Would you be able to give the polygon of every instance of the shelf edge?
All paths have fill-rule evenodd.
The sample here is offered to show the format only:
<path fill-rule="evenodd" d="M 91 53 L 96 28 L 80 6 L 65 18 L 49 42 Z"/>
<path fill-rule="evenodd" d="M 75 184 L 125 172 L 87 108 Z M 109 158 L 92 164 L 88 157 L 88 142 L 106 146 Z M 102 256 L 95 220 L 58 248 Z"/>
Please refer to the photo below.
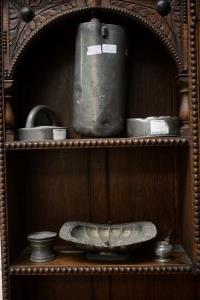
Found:
<path fill-rule="evenodd" d="M 190 144 L 187 138 L 175 137 L 169 137 L 149 138 L 143 137 L 145 138 L 119 138 L 97 139 L 72 139 L 60 141 L 24 141 L 6 142 L 4 145 L 6 150 L 21 150 L 42 149 L 46 149 L 67 148 L 83 148 L 116 147 L 123 147 L 146 146 L 186 146 Z"/>
<path fill-rule="evenodd" d="M 10 275 L 74 275 L 78 275 L 82 274 L 86 275 L 97 274 L 95 275 L 106 274 L 110 275 L 119 274 L 163 274 L 191 273 L 193 269 L 191 265 L 188 264 L 184 266 L 175 266 L 177 265 L 171 266 L 133 266 L 135 267 L 129 266 L 95 266 L 91 267 L 87 266 L 81 267 L 55 267 L 57 266 L 51 267 L 30 267 L 10 266 Z"/>

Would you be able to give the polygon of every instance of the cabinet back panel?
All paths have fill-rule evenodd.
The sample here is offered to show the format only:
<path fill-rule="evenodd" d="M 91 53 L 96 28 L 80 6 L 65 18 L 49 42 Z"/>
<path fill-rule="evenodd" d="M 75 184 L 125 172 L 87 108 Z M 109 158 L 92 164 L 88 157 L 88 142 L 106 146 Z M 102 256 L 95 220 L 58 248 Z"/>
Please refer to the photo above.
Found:
<path fill-rule="evenodd" d="M 158 236 L 161 238 L 165 238 L 170 230 L 175 230 L 175 221 L 176 209 L 174 183 L 175 185 L 174 164 L 174 152 L 164 148 L 162 149 L 151 148 L 149 149 L 112 149 L 109 153 L 110 160 L 109 161 L 109 190 L 111 219 L 113 222 L 140 221 L 152 221 L 158 226 Z"/>
<path fill-rule="evenodd" d="M 93 277 L 89 276 L 81 277 L 76 276 L 72 277 L 52 277 L 54 276 L 47 277 L 37 277 L 19 278 L 15 278 L 12 282 L 13 292 L 11 295 L 11 300 L 41 300 L 45 299 L 52 300 L 66 300 L 64 299 L 75 300 L 79 299 L 86 300 L 112 300 L 110 299 L 120 300 L 124 299 L 129 300 L 135 299 L 137 294 L 137 300 L 169 300 L 167 299 L 176 300 L 178 299 L 185 300 L 197 299 L 195 292 L 195 281 L 192 282 L 192 278 L 188 276 L 181 276 L 177 277 L 172 275 L 168 276 L 163 274 L 161 277 L 149 275 L 125 276 L 97 276 Z"/>
<path fill-rule="evenodd" d="M 72 113 L 73 83 L 75 40 L 77 26 L 79 22 L 90 19 L 85 17 L 81 21 L 81 18 L 63 22 L 60 24 L 49 29 L 31 45 L 24 58 L 19 66 L 15 75 L 15 95 L 16 101 L 13 102 L 16 119 L 16 127 L 23 127 L 28 113 L 32 107 L 38 104 L 46 104 L 54 110 L 59 124 L 66 126 L 70 126 L 72 122 Z M 129 42 L 128 49 L 128 53 L 127 71 L 123 79 L 127 81 L 127 99 L 123 99 L 127 104 L 127 117 L 142 117 L 164 115 L 177 115 L 177 110 L 175 80 L 175 66 L 173 60 L 159 41 L 154 37 L 152 33 L 142 27 L 142 26 L 124 18 L 114 18 L 111 14 L 108 21 L 102 14 L 101 20 L 111 23 L 118 23 L 124 25 L 127 29 L 127 33 Z"/>
<path fill-rule="evenodd" d="M 174 155 L 172 150 L 168 153 L 164 149 L 154 155 L 154 150 L 132 149 L 116 150 L 85 150 L 81 149 L 65 151 L 41 151 L 25 153 L 9 154 L 8 167 L 9 206 L 12 216 L 9 221 L 11 233 L 10 238 L 10 250 L 17 255 L 17 250 L 25 246 L 26 236 L 29 232 L 46 229 L 58 231 L 63 222 L 70 220 L 77 220 L 97 222 L 123 222 L 139 220 L 150 220 L 155 222 L 159 229 L 159 237 L 165 237 L 168 231 L 176 227 L 175 215 L 176 205 L 174 185 Z M 75 42 L 76 31 L 79 23 L 90 19 L 90 15 L 84 15 L 67 19 L 51 27 L 35 40 L 24 56 L 15 73 L 15 99 L 13 103 L 16 120 L 16 127 L 23 127 L 28 113 L 33 106 L 40 104 L 44 104 L 52 108 L 55 112 L 59 125 L 69 126 L 72 138 L 76 136 L 71 127 L 72 119 L 73 81 Z M 126 117 L 145 117 L 151 115 L 177 115 L 176 90 L 174 82 L 176 72 L 174 63 L 164 47 L 149 31 L 127 18 L 118 15 L 103 13 L 99 13 L 102 22 L 114 23 L 124 25 L 127 29 L 129 43 L 128 47 L 129 51 L 127 66 L 127 74 L 123 75 L 127 83 L 127 101 Z M 14 243 L 14 236 L 22 237 Z M 15 164 L 15 173 L 11 175 L 12 171 Z M 10 208 L 16 206 L 15 212 Z"/>
<path fill-rule="evenodd" d="M 176 206 L 174 161 L 175 157 L 174 149 L 158 148 L 150 148 L 100 149 L 58 150 L 26 152 L 9 153 L 7 158 L 8 176 L 8 200 L 12 218 L 10 217 L 9 221 L 11 236 L 10 247 L 16 255 L 16 247 L 24 247 L 27 233 L 43 230 L 52 230 L 57 232 L 63 223 L 70 220 L 89 221 L 102 223 L 109 222 L 115 223 L 137 221 L 153 221 L 158 229 L 158 238 L 165 238 L 168 232 L 176 228 Z M 21 237 L 16 243 L 16 235 Z M 16 210 L 12 209 L 15 204 Z M 12 168 L 13 172 L 8 169 Z"/>

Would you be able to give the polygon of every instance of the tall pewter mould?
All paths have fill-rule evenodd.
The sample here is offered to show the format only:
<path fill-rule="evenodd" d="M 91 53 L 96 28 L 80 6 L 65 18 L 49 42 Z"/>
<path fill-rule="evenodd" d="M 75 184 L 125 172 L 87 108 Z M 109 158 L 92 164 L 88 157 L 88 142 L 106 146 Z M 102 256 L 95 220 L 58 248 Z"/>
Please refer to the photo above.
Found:
<path fill-rule="evenodd" d="M 125 77 L 126 73 L 125 69 L 127 49 L 126 36 L 125 29 L 118 25 L 100 23 L 102 22 L 95 18 L 88 22 L 80 24 L 78 30 L 76 39 L 75 68 L 74 81 L 73 104 L 73 126 L 76 132 L 84 136 L 94 136 L 99 137 L 118 136 L 122 131 L 124 126 L 125 94 Z"/>

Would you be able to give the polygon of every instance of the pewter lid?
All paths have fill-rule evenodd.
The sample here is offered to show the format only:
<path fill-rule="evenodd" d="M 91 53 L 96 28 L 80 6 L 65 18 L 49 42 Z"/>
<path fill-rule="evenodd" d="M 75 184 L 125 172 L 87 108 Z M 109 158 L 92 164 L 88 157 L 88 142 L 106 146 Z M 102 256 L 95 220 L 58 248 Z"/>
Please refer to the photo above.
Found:
<path fill-rule="evenodd" d="M 35 232 L 28 235 L 27 239 L 30 241 L 42 241 L 54 239 L 57 235 L 57 233 L 55 232 L 46 231 L 42 231 L 40 232 Z"/>
<path fill-rule="evenodd" d="M 143 121 L 158 120 L 165 120 L 170 119 L 175 121 L 179 121 L 179 118 L 176 116 L 148 116 L 150 117 L 142 118 L 128 118 L 126 119 L 127 123 L 129 121 Z"/>

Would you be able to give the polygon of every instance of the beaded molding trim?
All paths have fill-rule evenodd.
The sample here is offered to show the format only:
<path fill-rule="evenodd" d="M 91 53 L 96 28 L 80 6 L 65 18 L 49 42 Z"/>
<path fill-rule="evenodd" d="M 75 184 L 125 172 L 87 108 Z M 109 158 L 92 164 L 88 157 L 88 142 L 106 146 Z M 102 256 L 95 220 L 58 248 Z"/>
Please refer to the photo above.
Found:
<path fill-rule="evenodd" d="M 18 51 L 10 67 L 10 70 L 7 70 L 6 78 L 12 78 L 14 71 L 20 60 L 22 55 L 28 46 L 31 40 L 44 30 L 48 25 L 59 22 L 68 15 L 72 16 L 72 15 L 83 12 L 88 11 L 95 10 L 93 9 L 104 11 L 116 12 L 129 17 L 135 19 L 153 32 L 163 43 L 172 55 L 175 61 L 180 72 L 184 72 L 184 67 L 182 62 L 177 51 L 176 50 L 162 33 L 154 26 L 143 17 L 139 15 L 134 12 L 127 9 L 118 7 L 113 5 L 107 6 L 90 6 L 86 7 L 69 9 L 65 11 L 59 12 L 55 15 L 49 19 L 48 19 L 43 23 L 27 37 L 25 41 Z"/>
<path fill-rule="evenodd" d="M 7 220 L 7 211 L 6 194 L 6 190 L 5 173 L 6 175 L 5 166 L 5 156 L 3 144 L 4 140 L 4 131 L 5 133 L 4 124 L 4 114 L 3 91 L 3 57 L 2 53 L 3 49 L 3 43 L 2 20 L 2 0 L 0 0 L 0 220 L 1 242 L 1 255 L 2 277 L 2 284 L 3 300 L 9 300 L 9 274 L 8 267 L 9 263 L 8 250 L 8 243 Z"/>
<path fill-rule="evenodd" d="M 19 150 L 30 149 L 61 148 L 87 148 L 106 147 L 110 147 L 143 146 L 183 146 L 188 145 L 188 138 L 172 137 L 163 137 L 161 138 L 132 138 L 98 139 L 72 139 L 60 141 L 42 141 L 10 142 L 5 143 L 6 150 Z"/>
<path fill-rule="evenodd" d="M 197 58 L 197 38 L 196 40 L 197 32 L 197 13 L 196 0 L 190 0 L 190 19 L 191 17 L 190 26 L 190 58 L 191 80 L 191 94 L 192 92 L 191 98 L 192 114 L 191 118 L 192 122 L 192 150 L 193 154 L 192 159 L 192 169 L 193 191 L 194 215 L 194 237 L 196 248 L 196 257 L 197 261 L 196 266 L 197 267 L 196 271 L 200 273 L 200 221 L 199 219 L 200 207 L 199 203 L 200 197 L 199 167 L 199 122 L 198 117 L 199 113 L 198 106 L 198 86 L 197 63 L 198 65 Z"/>
<path fill-rule="evenodd" d="M 46 274 L 72 274 L 79 274 L 77 275 L 84 274 L 98 274 L 96 275 L 103 274 L 129 274 L 142 273 L 140 274 L 147 273 L 163 274 L 174 273 L 184 273 L 184 272 L 188 273 L 193 270 L 191 265 L 186 265 L 184 266 L 146 266 L 148 267 L 140 266 L 131 267 L 127 266 L 96 266 L 92 267 L 87 266 L 81 267 L 31 267 L 33 268 L 27 267 L 28 268 L 22 267 L 15 267 L 11 266 L 10 271 L 10 275 L 36 275 L 41 274 L 39 275 Z"/>
<path fill-rule="evenodd" d="M 188 18 L 188 13 L 187 4 L 187 0 L 182 0 L 183 2 L 182 6 L 183 10 L 183 21 L 186 25 L 187 24 Z"/>

